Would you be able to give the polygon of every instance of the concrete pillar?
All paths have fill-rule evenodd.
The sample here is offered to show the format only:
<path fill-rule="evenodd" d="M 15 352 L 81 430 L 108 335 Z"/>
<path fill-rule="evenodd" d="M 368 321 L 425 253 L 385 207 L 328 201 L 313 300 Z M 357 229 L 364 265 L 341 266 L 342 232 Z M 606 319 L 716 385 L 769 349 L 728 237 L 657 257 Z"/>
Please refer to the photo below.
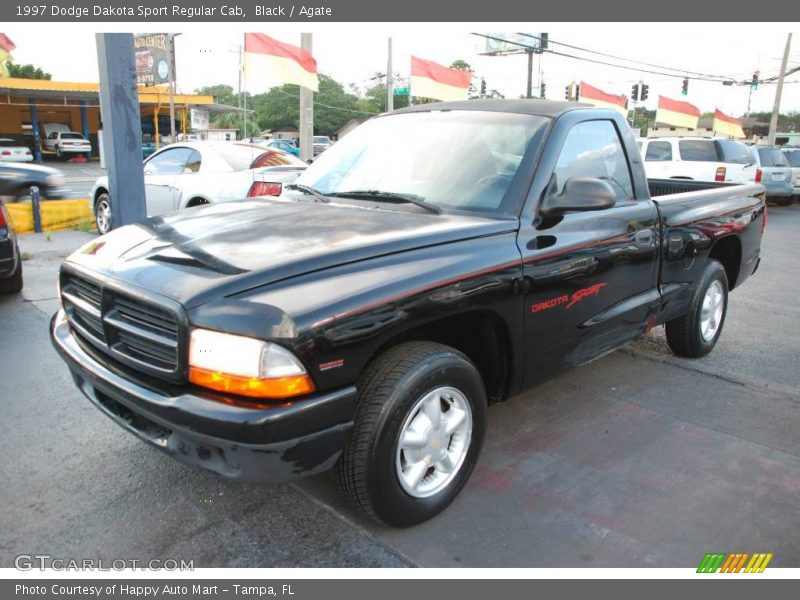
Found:
<path fill-rule="evenodd" d="M 96 40 L 100 80 L 100 100 L 106 161 L 108 172 L 114 227 L 139 222 L 146 218 L 145 192 L 142 162 L 141 121 L 134 56 L 133 34 L 128 33 L 96 33 Z"/>

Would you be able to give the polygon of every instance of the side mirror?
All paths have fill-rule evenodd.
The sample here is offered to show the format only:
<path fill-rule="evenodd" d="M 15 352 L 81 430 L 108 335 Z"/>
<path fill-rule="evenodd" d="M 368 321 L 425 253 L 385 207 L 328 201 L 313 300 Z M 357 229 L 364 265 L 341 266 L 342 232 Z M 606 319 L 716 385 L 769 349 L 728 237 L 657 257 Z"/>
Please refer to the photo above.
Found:
<path fill-rule="evenodd" d="M 598 178 L 588 177 L 574 177 L 567 180 L 561 193 L 557 194 L 551 193 L 544 198 L 540 210 L 543 215 L 554 216 L 573 211 L 588 211 L 603 210 L 614 207 L 616 200 L 616 194 L 612 186 L 606 181 Z"/>

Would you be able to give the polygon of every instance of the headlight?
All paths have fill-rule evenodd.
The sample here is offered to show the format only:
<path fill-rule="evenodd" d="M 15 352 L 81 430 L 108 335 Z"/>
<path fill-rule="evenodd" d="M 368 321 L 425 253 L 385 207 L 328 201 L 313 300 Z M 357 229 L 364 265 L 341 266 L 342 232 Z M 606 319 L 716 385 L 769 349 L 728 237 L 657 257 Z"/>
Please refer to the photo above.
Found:
<path fill-rule="evenodd" d="M 252 397 L 282 399 L 314 392 L 314 384 L 303 365 L 291 352 L 273 343 L 246 337 L 196 328 L 191 331 L 189 354 L 189 378 L 192 383 L 211 389 Z"/>

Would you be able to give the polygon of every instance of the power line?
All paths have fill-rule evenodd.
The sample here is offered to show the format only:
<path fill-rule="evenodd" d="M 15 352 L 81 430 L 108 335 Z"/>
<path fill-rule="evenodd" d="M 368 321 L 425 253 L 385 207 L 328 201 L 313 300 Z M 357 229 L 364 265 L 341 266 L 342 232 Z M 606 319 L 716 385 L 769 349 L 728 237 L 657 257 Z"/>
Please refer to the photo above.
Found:
<path fill-rule="evenodd" d="M 713 78 L 724 77 L 726 76 L 691 71 L 683 69 L 660 65 L 623 57 L 586 48 L 553 40 L 549 37 L 549 43 L 554 44 L 581 51 L 614 59 L 638 64 L 654 68 L 680 72 L 680 78 L 689 75 L 694 75 L 702 77 Z M 541 37 L 525 33 L 518 34 L 541 41 Z"/>
<path fill-rule="evenodd" d="M 363 114 L 373 116 L 379 114 L 379 112 L 373 112 L 334 106 L 319 102 L 320 101 L 314 100 L 314 105 L 336 110 L 353 113 Z M 299 100 L 299 96 L 290 93 L 282 90 L 278 88 L 273 88 L 280 93 Z"/>
<path fill-rule="evenodd" d="M 552 50 L 546 50 L 551 54 L 564 57 L 617 68 L 638 72 L 664 76 L 674 78 L 686 78 L 686 74 L 669 73 L 667 72 L 606 62 L 586 57 L 578 56 Z M 472 34 L 489 39 L 513 44 L 532 51 L 540 49 L 535 47 L 518 42 L 479 33 Z M 702 75 L 696 75 L 692 78 L 697 80 L 721 83 L 733 80 L 730 77 L 706 75 Z M 534 38 L 538 37 L 527 34 L 522 34 Z M 553 42 L 557 44 L 564 45 L 558 42 Z M 672 69 L 669 67 L 661 67 L 663 68 Z M 740 83 L 744 84 L 744 82 L 735 82 Z"/>

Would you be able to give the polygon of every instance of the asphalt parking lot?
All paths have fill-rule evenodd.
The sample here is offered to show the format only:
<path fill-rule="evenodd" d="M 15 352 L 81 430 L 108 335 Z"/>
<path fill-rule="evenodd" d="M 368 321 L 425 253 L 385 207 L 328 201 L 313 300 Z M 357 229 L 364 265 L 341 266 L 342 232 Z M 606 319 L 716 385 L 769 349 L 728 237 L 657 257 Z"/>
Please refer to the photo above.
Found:
<path fill-rule="evenodd" d="M 48 316 L 56 307 L 52 279 L 57 258 L 87 235 L 76 232 L 49 242 L 33 237 L 23 240 L 30 285 L 21 298 L 0 298 L 0 505 L 0 566 L 11 567 L 17 554 L 45 553 L 65 558 L 193 558 L 196 566 L 339 566 L 696 567 L 706 552 L 773 552 L 772 566 L 800 565 L 800 375 L 797 358 L 800 347 L 800 244 L 800 204 L 787 208 L 771 207 L 759 273 L 733 294 L 721 342 L 710 356 L 693 362 L 670 356 L 659 329 L 633 346 L 551 381 L 490 411 L 489 434 L 479 466 L 462 494 L 443 515 L 414 529 L 392 530 L 366 522 L 345 504 L 330 473 L 292 485 L 261 487 L 230 483 L 178 464 L 125 433 L 98 412 L 75 389 L 66 368 L 50 346 L 47 333 Z"/>

